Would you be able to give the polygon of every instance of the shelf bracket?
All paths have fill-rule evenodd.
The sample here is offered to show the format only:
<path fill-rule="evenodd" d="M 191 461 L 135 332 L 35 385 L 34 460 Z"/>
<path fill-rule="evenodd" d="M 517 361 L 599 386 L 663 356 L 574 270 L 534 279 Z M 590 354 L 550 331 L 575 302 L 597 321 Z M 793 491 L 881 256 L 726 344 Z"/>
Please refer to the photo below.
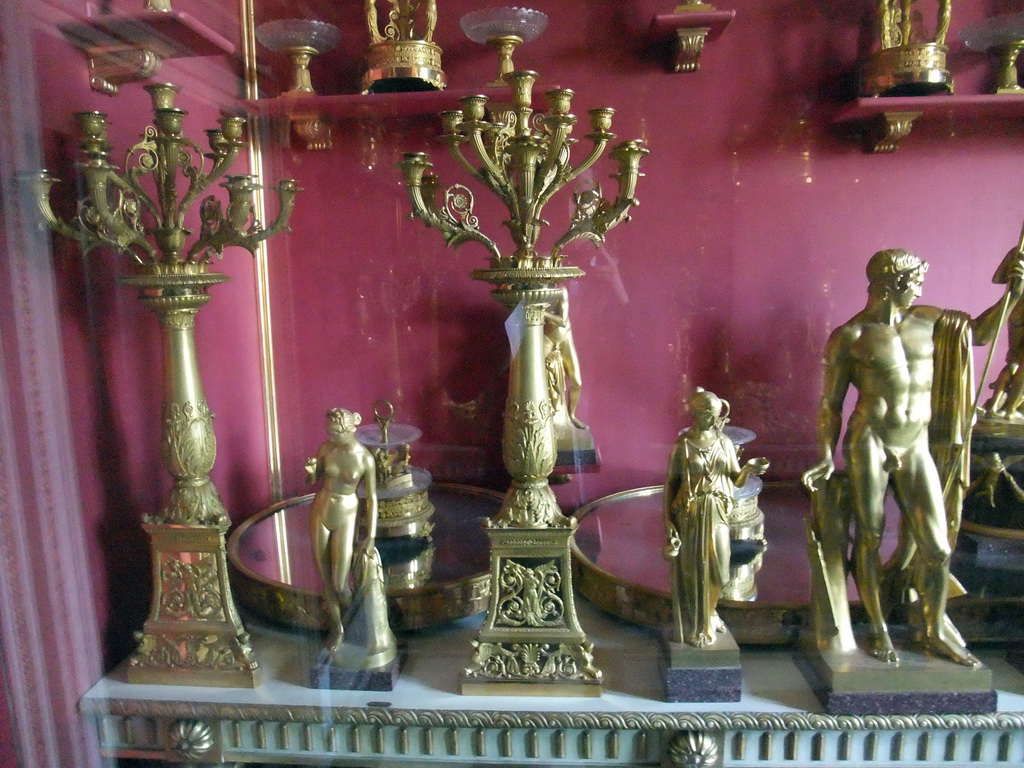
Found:
<path fill-rule="evenodd" d="M 332 146 L 332 125 L 330 119 L 319 114 L 307 114 L 305 115 L 296 115 L 291 118 L 291 123 L 296 133 L 304 142 L 308 151 L 317 151 L 330 150 Z"/>
<path fill-rule="evenodd" d="M 923 113 L 919 111 L 894 111 L 879 113 L 863 123 L 862 134 L 865 150 L 872 153 L 892 153 L 897 149 L 901 140 L 910 134 L 915 120 Z"/>
<path fill-rule="evenodd" d="M 700 67 L 700 58 L 706 42 L 718 38 L 735 16 L 735 10 L 718 11 L 708 3 L 692 2 L 677 7 L 672 14 L 655 14 L 650 29 L 652 38 L 662 44 L 670 44 L 672 49 L 670 70 L 677 73 L 698 71 Z"/>
<path fill-rule="evenodd" d="M 91 89 L 112 96 L 117 94 L 121 84 L 145 80 L 153 76 L 160 68 L 162 59 L 153 52 L 143 48 L 126 46 L 112 49 L 94 49 L 86 51 Z"/>
<path fill-rule="evenodd" d="M 674 72 L 689 72 L 698 70 L 700 66 L 700 56 L 703 50 L 705 41 L 711 27 L 696 27 L 692 28 L 676 28 L 677 38 L 674 49 Z"/>
<path fill-rule="evenodd" d="M 60 30 L 66 39 L 86 55 L 91 88 L 110 96 L 117 94 L 120 84 L 148 79 L 157 72 L 164 59 L 233 54 L 235 46 L 216 32 L 185 13 L 168 10 L 157 10 L 163 0 L 151 0 L 150 8 L 140 12 L 103 14 L 60 25 Z"/>

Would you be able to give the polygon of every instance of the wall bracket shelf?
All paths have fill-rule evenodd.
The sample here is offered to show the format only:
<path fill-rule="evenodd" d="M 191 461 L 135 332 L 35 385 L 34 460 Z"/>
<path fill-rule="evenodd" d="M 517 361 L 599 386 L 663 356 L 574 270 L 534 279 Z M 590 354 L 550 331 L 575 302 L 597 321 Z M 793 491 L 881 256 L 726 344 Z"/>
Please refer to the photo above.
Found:
<path fill-rule="evenodd" d="M 916 121 L 941 117 L 963 119 L 982 118 L 1024 118 L 1024 95 L 1008 94 L 961 95 L 944 95 L 909 97 L 864 97 L 845 105 L 833 119 L 835 125 L 852 138 L 861 141 L 866 151 L 872 153 L 891 153 L 897 149 L 901 140 L 909 135 Z"/>
<path fill-rule="evenodd" d="M 235 45 L 188 14 L 175 11 L 143 11 L 128 13 L 105 14 L 62 25 L 61 32 L 70 43 L 85 53 L 88 63 L 91 88 L 107 95 L 116 95 L 121 84 L 147 79 L 156 73 L 164 59 L 234 54 Z"/>
<path fill-rule="evenodd" d="M 708 5 L 706 10 L 696 10 L 666 14 L 658 14 L 653 17 L 650 28 L 651 37 L 658 43 L 672 45 L 671 72 L 690 72 L 698 70 L 700 66 L 700 57 L 706 42 L 717 39 L 732 21 L 736 14 L 736 10 L 715 10 Z M 694 8 L 701 9 L 702 5 L 695 5 Z"/>

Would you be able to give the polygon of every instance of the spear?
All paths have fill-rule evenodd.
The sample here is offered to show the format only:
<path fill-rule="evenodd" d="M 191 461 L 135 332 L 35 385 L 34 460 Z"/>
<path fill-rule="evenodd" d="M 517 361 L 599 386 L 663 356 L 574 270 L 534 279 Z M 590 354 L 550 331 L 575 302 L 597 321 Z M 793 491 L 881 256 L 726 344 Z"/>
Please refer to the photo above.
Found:
<path fill-rule="evenodd" d="M 1014 260 L 1019 259 L 1024 251 L 1024 224 L 1023 224 L 1016 249 L 1009 251 L 997 269 L 993 279 L 994 283 L 1005 282 L 1007 287 L 1001 300 L 999 317 L 996 330 L 990 343 L 984 366 L 970 412 L 971 418 L 965 421 L 966 434 L 962 435 L 957 454 L 951 466 L 957 466 L 961 461 L 969 443 L 969 436 L 977 409 L 980 403 L 988 374 L 993 360 L 997 342 L 1007 321 L 1010 305 L 1011 287 L 1008 273 L 1010 265 Z M 951 470 L 946 479 L 943 490 L 943 498 L 945 499 L 957 474 Z"/>

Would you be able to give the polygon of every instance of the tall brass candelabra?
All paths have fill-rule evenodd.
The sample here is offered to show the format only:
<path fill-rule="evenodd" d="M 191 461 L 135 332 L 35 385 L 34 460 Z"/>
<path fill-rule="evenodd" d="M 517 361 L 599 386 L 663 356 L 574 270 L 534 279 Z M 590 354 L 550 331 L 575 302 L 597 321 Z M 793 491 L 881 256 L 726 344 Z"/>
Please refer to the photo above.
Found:
<path fill-rule="evenodd" d="M 276 188 L 280 209 L 277 219 L 266 229 L 254 217 L 253 192 L 259 188 L 251 175 L 224 175 L 247 143 L 242 139 L 244 117 L 222 117 L 219 129 L 207 130 L 209 153 L 181 134 L 185 111 L 172 106 L 178 87 L 166 83 L 146 86 L 152 97 L 155 124 L 146 128 L 142 140 L 128 150 L 122 172 L 110 163 L 106 115 L 98 112 L 78 113 L 83 159 L 78 165 L 85 182 L 76 217 L 67 222 L 58 219 L 49 205 L 49 190 L 56 180 L 43 171 L 38 180 L 37 201 L 50 228 L 79 242 L 85 252 L 106 245 L 133 256 L 137 270 L 121 282 L 138 289 L 140 301 L 157 315 L 162 329 L 164 381 L 162 456 L 164 465 L 174 480 L 169 500 L 161 511 L 144 516 L 144 527 L 151 538 L 154 588 L 150 612 L 127 670 L 131 682 L 252 687 L 259 669 L 234 604 L 228 580 L 224 538 L 230 520 L 209 475 L 217 453 L 211 413 L 203 391 L 194 341 L 195 315 L 209 300 L 208 288 L 230 278 L 209 269 L 214 255 L 235 244 L 253 252 L 259 242 L 286 229 L 299 188 L 292 179 L 281 180 Z M 222 176 L 228 199 L 226 211 L 212 194 L 200 201 L 201 232 L 186 250 L 186 240 L 193 232 L 184 225 L 186 211 Z M 179 175 L 188 183 L 179 192 Z"/>
<path fill-rule="evenodd" d="M 471 190 L 457 183 L 441 194 L 427 154 L 406 154 L 401 164 L 414 215 L 442 232 L 451 247 L 475 240 L 489 249 L 489 267 L 472 271 L 472 278 L 494 285 L 493 296 L 511 311 L 518 347 L 512 358 L 503 432 L 503 460 L 513 480 L 498 516 L 487 526 L 491 545 L 491 595 L 485 624 L 476 641 L 473 660 L 462 676 L 463 693 L 543 695 L 600 695 L 602 674 L 593 663 L 592 647 L 576 619 L 568 548 L 577 521 L 562 514 L 547 479 L 555 465 L 553 407 L 545 376 L 544 325 L 549 304 L 560 295 L 558 283 L 585 274 L 578 267 L 562 265 L 562 248 L 580 237 L 600 244 L 607 231 L 628 218 L 642 158 L 648 151 L 639 140 L 619 143 L 609 155 L 618 162 L 618 196 L 608 202 L 596 184 L 575 192 L 576 207 L 568 230 L 556 241 L 550 253 L 538 253 L 536 246 L 544 224 L 540 211 L 557 191 L 578 177 L 599 159 L 615 136 L 610 131 L 613 109 L 590 109 L 590 152 L 578 166 L 570 165 L 571 133 L 578 119 L 569 112 L 573 92 L 563 88 L 546 93 L 547 113 L 534 113 L 531 104 L 536 72 L 514 71 L 503 76 L 513 92 L 513 108 L 487 118 L 488 96 L 469 96 L 461 99 L 462 109 L 442 113 L 444 140 L 453 156 L 472 177 L 497 194 L 509 211 L 508 226 L 516 249 L 509 257 L 502 254 L 495 242 L 479 230 Z M 469 146 L 482 166 L 474 167 L 464 151 Z"/>

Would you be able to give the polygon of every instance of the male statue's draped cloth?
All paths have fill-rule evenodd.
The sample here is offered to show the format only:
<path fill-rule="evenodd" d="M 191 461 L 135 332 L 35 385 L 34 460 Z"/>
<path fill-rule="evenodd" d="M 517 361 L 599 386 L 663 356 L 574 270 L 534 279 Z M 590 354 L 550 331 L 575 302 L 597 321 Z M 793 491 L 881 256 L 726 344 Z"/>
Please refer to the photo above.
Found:
<path fill-rule="evenodd" d="M 970 434 L 974 419 L 973 406 L 974 387 L 971 316 L 957 310 L 944 310 L 935 325 L 932 338 L 934 346 L 929 443 L 942 485 L 950 548 L 954 549 L 959 531 L 962 505 L 969 480 Z M 852 569 L 849 547 L 853 517 L 846 472 L 836 472 L 812 497 L 813 515 L 808 524 L 808 542 L 811 564 L 812 609 L 820 644 L 833 650 L 851 650 L 856 647 L 850 623 L 845 577 Z M 886 566 L 884 592 L 888 597 L 887 610 L 917 597 L 913 590 L 916 568 L 915 547 L 905 515 L 900 516 L 899 545 Z M 966 593 L 956 579 L 950 574 L 950 597 Z M 956 631 L 948 618 L 943 622 L 948 630 Z"/>
<path fill-rule="evenodd" d="M 945 310 L 936 324 L 933 339 L 935 345 L 932 393 L 932 413 L 929 429 L 930 447 L 943 484 L 943 499 L 946 511 L 950 548 L 955 549 L 960 526 L 963 502 L 969 482 L 970 456 L 970 437 L 975 417 L 971 317 L 961 311 Z M 963 588 L 951 578 L 951 588 L 956 585 L 957 594 L 963 594 Z"/>

